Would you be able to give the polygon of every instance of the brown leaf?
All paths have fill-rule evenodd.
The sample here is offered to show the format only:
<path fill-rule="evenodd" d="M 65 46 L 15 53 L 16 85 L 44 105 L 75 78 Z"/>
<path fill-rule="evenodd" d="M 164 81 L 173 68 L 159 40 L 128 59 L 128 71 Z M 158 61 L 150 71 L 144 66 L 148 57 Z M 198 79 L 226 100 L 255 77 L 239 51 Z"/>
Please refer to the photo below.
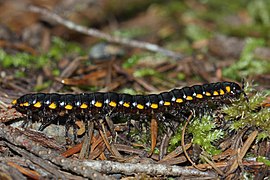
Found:
<path fill-rule="evenodd" d="M 151 156 L 156 146 L 157 137 L 158 125 L 156 119 L 151 119 L 151 151 L 148 156 Z"/>

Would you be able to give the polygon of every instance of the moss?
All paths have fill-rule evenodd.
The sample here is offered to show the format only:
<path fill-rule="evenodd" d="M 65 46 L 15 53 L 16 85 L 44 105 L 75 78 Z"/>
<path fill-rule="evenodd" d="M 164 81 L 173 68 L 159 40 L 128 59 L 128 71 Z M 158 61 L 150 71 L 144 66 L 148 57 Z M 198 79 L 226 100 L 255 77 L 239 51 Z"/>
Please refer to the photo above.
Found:
<path fill-rule="evenodd" d="M 12 67 L 19 68 L 19 67 L 35 69 L 39 69 L 47 65 L 54 67 L 57 61 L 58 61 L 63 57 L 69 54 L 75 53 L 76 54 L 83 54 L 82 50 L 77 44 L 63 41 L 62 39 L 58 37 L 54 37 L 52 40 L 52 44 L 48 52 L 42 54 L 38 56 L 35 56 L 24 52 L 20 52 L 13 54 L 9 54 L 2 49 L 0 49 L 0 63 L 3 67 L 8 68 Z"/>
<path fill-rule="evenodd" d="M 231 106 L 227 106 L 222 109 L 222 112 L 226 114 L 225 119 L 227 121 L 231 121 L 233 122 L 231 126 L 229 127 L 233 130 L 236 130 L 241 129 L 245 127 L 255 127 L 261 130 L 260 134 L 258 135 L 257 140 L 262 139 L 269 137 L 270 137 L 270 113 L 269 108 L 262 108 L 261 105 L 267 94 L 262 92 L 256 92 L 256 93 L 250 96 L 249 99 L 249 103 L 243 101 L 245 101 L 243 97 L 238 100 L 233 101 L 233 102 Z M 247 87 L 247 91 L 251 91 L 251 87 Z"/>
<path fill-rule="evenodd" d="M 248 11 L 252 18 L 253 22 L 258 22 L 265 26 L 270 26 L 270 3 L 269 1 L 261 0 L 257 0 L 255 1 L 251 1 L 249 2 L 247 7 Z"/>
<path fill-rule="evenodd" d="M 180 145 L 182 136 L 182 130 L 183 126 L 184 125 L 180 124 L 177 129 L 176 133 L 174 134 L 170 140 L 168 148 L 168 152 L 169 152 L 173 151 L 176 147 Z"/>
<path fill-rule="evenodd" d="M 123 89 L 118 93 L 121 93 L 133 95 L 136 95 L 137 93 L 134 89 L 130 88 L 125 88 Z"/>
<path fill-rule="evenodd" d="M 134 55 L 132 56 L 125 61 L 122 66 L 124 67 L 122 68 L 130 68 L 137 64 L 137 62 L 145 56 L 146 55 Z"/>
<path fill-rule="evenodd" d="M 220 149 L 219 151 L 214 145 L 212 145 L 213 142 L 222 138 L 224 134 L 224 132 L 220 129 L 216 129 L 216 125 L 214 121 L 212 116 L 208 115 L 204 115 L 202 118 L 196 117 L 188 127 L 188 132 L 193 134 L 193 143 L 196 144 L 200 145 L 206 152 L 213 155 L 218 154 L 220 153 Z"/>
<path fill-rule="evenodd" d="M 195 118 L 191 120 L 190 124 L 187 126 L 187 130 L 186 134 L 188 133 L 192 134 L 193 137 L 192 142 L 202 147 L 204 151 L 212 155 L 220 154 L 220 150 L 215 147 L 212 143 L 222 138 L 224 133 L 221 129 L 217 129 L 217 127 L 212 116 L 210 115 L 205 115 L 201 117 L 195 117 Z M 180 145 L 181 141 L 183 124 L 182 126 L 182 124 L 178 127 L 177 131 L 170 141 L 168 150 L 170 152 Z"/>
<path fill-rule="evenodd" d="M 204 39 L 206 39 L 210 37 L 210 32 L 204 28 L 198 25 L 194 24 L 192 25 L 188 25 L 185 30 L 185 34 L 187 37 L 188 38 L 193 41 L 198 41 Z"/>
<path fill-rule="evenodd" d="M 53 81 L 47 81 L 43 83 L 43 84 L 35 86 L 34 89 L 34 91 L 39 92 L 51 86 L 52 82 Z"/>
<path fill-rule="evenodd" d="M 258 158 L 257 156 L 257 161 L 260 162 L 262 162 L 266 165 L 270 167 L 270 160 L 265 157 L 259 156 Z"/>
<path fill-rule="evenodd" d="M 153 76 L 160 76 L 160 74 L 155 70 L 151 68 L 142 68 L 137 70 L 133 73 L 134 77 L 138 77 Z"/>
<path fill-rule="evenodd" d="M 239 80 L 241 80 L 241 78 L 258 74 L 261 74 L 266 73 L 270 71 L 270 64 L 268 61 L 260 60 L 256 59 L 254 53 L 255 48 L 259 47 L 264 46 L 265 42 L 263 39 L 249 38 L 246 41 L 246 42 L 245 46 L 241 54 L 239 61 L 238 61 L 230 67 L 223 70 L 223 75 L 232 79 Z"/>
<path fill-rule="evenodd" d="M 257 137 L 257 142 L 266 138 L 270 138 L 270 113 L 269 108 L 261 108 L 261 105 L 266 96 L 266 93 L 260 93 L 258 92 L 253 95 L 249 97 L 249 103 L 243 96 L 236 100 L 232 100 L 232 104 L 224 106 L 220 111 L 225 114 L 225 121 L 231 121 L 230 129 L 226 130 L 218 129 L 212 115 L 205 115 L 201 117 L 195 117 L 190 123 L 187 128 L 187 132 L 192 134 L 193 138 L 193 143 L 201 146 L 208 154 L 213 155 L 220 153 L 219 149 L 213 145 L 213 141 L 214 142 L 221 139 L 228 131 L 241 129 L 245 127 L 255 127 L 261 130 Z M 170 142 L 169 151 L 173 150 L 180 145 L 182 129 L 183 125 L 180 125 L 175 135 L 171 138 Z M 247 84 L 246 92 L 250 94 L 255 91 Z"/>

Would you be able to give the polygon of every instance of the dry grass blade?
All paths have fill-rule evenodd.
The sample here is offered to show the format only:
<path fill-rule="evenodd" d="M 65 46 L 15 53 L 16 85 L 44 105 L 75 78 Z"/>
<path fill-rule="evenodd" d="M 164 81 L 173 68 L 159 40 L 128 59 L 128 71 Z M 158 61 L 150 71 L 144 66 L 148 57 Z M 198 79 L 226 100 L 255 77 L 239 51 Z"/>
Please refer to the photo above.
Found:
<path fill-rule="evenodd" d="M 244 157 L 246 153 L 257 136 L 258 135 L 258 131 L 255 131 L 251 133 L 241 149 L 240 148 L 240 153 L 237 155 L 238 157 L 234 159 L 234 161 L 230 168 L 226 174 L 226 176 L 232 173 L 237 169 L 239 165 L 239 161 L 243 162 L 242 161 L 242 160 Z"/>
<path fill-rule="evenodd" d="M 169 165 L 176 165 L 181 164 L 187 162 L 187 158 L 183 155 L 181 155 L 181 156 L 173 158 L 167 160 L 161 161 L 158 163 Z"/>
<path fill-rule="evenodd" d="M 140 155 L 144 154 L 146 154 L 148 153 L 144 150 L 133 148 L 131 146 L 122 144 L 115 144 L 115 148 L 116 147 L 118 151 L 122 151 L 126 153 L 136 154 Z M 159 159 L 158 155 L 154 154 L 153 155 L 152 153 L 151 158 L 155 160 L 159 160 Z"/>
<path fill-rule="evenodd" d="M 167 161 L 178 156 L 183 153 L 183 149 L 182 146 L 178 146 L 176 149 L 167 155 L 162 159 L 158 162 L 160 162 Z M 185 150 L 189 149 L 191 147 L 191 143 L 185 145 Z"/>
<path fill-rule="evenodd" d="M 112 143 L 110 146 L 110 144 L 106 135 L 105 136 L 106 132 L 104 124 L 102 124 L 103 133 L 101 130 L 99 130 L 100 134 L 102 137 L 105 144 L 107 148 L 111 153 L 112 154 L 118 158 L 120 158 L 118 159 L 122 158 L 122 156 L 114 146 Z"/>
<path fill-rule="evenodd" d="M 24 168 L 15 163 L 11 162 L 8 162 L 7 164 L 15 168 L 19 171 L 26 176 L 31 179 L 37 180 L 41 178 L 40 174 L 35 171 Z"/>
<path fill-rule="evenodd" d="M 224 176 L 224 173 L 216 166 L 214 162 L 210 161 L 207 157 L 201 154 L 200 157 L 202 157 L 208 164 L 214 168 L 219 175 Z"/>
<path fill-rule="evenodd" d="M 65 153 L 60 154 L 64 157 L 68 157 L 74 154 L 79 152 L 82 148 L 82 143 L 80 143 L 78 144 L 64 152 Z"/>
<path fill-rule="evenodd" d="M 90 152 L 90 147 L 93 134 L 94 124 L 95 123 L 91 122 L 88 121 L 86 126 L 87 126 L 86 130 L 87 129 L 83 142 L 82 148 L 79 155 L 79 159 L 83 159 L 84 157 L 88 157 Z"/>
<path fill-rule="evenodd" d="M 103 153 L 106 148 L 106 146 L 104 142 L 102 140 L 95 148 L 93 151 L 91 148 L 91 152 L 89 156 L 89 159 L 93 160 L 98 157 Z"/>
<path fill-rule="evenodd" d="M 93 137 L 92 141 L 93 141 L 91 146 L 91 150 L 90 153 L 91 153 L 98 147 L 96 146 L 100 146 L 98 145 L 104 142 L 103 141 L 102 137 L 98 136 L 100 137 Z"/>

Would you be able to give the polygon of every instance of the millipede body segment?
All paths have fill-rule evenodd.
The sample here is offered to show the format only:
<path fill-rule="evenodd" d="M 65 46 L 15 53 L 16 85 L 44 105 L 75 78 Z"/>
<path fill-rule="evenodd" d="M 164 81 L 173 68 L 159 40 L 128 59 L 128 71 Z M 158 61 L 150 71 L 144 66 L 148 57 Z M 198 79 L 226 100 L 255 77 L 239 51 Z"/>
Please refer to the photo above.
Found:
<path fill-rule="evenodd" d="M 93 120 L 103 118 L 107 115 L 113 116 L 118 115 L 128 115 L 130 116 L 135 115 L 141 117 L 153 117 L 158 119 L 162 118 L 166 114 L 170 114 L 174 116 L 180 116 L 188 111 L 209 108 L 208 104 L 212 102 L 218 102 L 234 98 L 238 98 L 243 93 L 245 94 L 242 88 L 237 84 L 233 82 L 218 82 L 209 84 L 197 85 L 176 89 L 158 94 L 140 95 L 119 94 L 112 92 L 103 93 L 99 92 L 90 93 L 74 94 L 41 93 L 29 94 L 24 95 L 12 102 L 14 108 L 18 111 L 24 114 L 27 114 L 28 120 L 32 120 L 32 116 L 37 116 L 43 120 L 41 120 L 43 125 L 48 124 L 58 117 L 67 117 L 66 122 L 69 123 L 74 124 L 77 117 L 78 118 L 86 121 L 89 120 Z"/>

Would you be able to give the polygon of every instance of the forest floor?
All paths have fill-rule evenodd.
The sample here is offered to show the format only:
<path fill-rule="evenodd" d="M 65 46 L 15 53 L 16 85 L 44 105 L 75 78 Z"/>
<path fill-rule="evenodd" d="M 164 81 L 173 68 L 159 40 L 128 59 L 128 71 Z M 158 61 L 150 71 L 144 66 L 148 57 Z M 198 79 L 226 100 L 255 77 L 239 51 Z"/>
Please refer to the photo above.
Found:
<path fill-rule="evenodd" d="M 10 1 L 0 1 L 0 179 L 39 179 L 43 178 L 64 179 L 194 179 L 202 178 L 207 179 L 225 178 L 230 179 L 263 179 L 270 176 L 270 35 L 270 2 L 261 0 L 255 1 L 242 0 L 237 2 L 225 2 L 209 0 L 160 1 L 130 0 L 127 4 L 119 0 L 86 0 L 52 1 L 21 0 L 20 2 Z M 176 89 L 190 86 L 208 84 L 213 98 L 203 96 L 202 100 L 189 102 L 166 113 L 160 106 L 158 96 L 153 96 L 151 110 L 147 110 L 148 94 L 158 94 Z M 24 102 L 20 104 L 14 100 L 28 93 L 48 93 L 71 94 L 89 93 L 93 95 L 93 111 L 70 113 L 69 108 L 74 109 L 79 95 L 71 95 L 72 98 L 63 100 L 67 105 L 65 113 L 57 106 L 62 100 L 56 98 L 56 107 L 45 108 L 36 102 L 35 107 L 30 96 L 24 98 Z M 238 83 L 248 96 L 223 96 L 221 89 L 228 85 L 223 82 Z M 104 105 L 96 104 L 102 94 L 102 104 L 106 98 L 122 97 L 118 94 L 142 95 L 132 100 L 119 99 L 111 102 L 110 107 L 117 107 L 108 112 Z M 128 102 L 136 108 L 120 109 L 120 100 Z M 213 91 L 220 90 L 218 98 L 214 97 Z M 188 88 L 186 92 L 194 94 L 194 88 Z M 11 106 L 15 105 L 23 107 L 21 111 Z M 89 120 L 88 115 L 98 115 Z M 43 131 L 38 130 L 41 125 L 45 127 Z M 211 84 L 222 81 L 221 85 Z M 113 95 L 107 92 L 114 92 L 118 95 Z M 55 101 L 48 99 L 51 105 Z M 72 114 L 75 120 L 72 125 Z"/>

